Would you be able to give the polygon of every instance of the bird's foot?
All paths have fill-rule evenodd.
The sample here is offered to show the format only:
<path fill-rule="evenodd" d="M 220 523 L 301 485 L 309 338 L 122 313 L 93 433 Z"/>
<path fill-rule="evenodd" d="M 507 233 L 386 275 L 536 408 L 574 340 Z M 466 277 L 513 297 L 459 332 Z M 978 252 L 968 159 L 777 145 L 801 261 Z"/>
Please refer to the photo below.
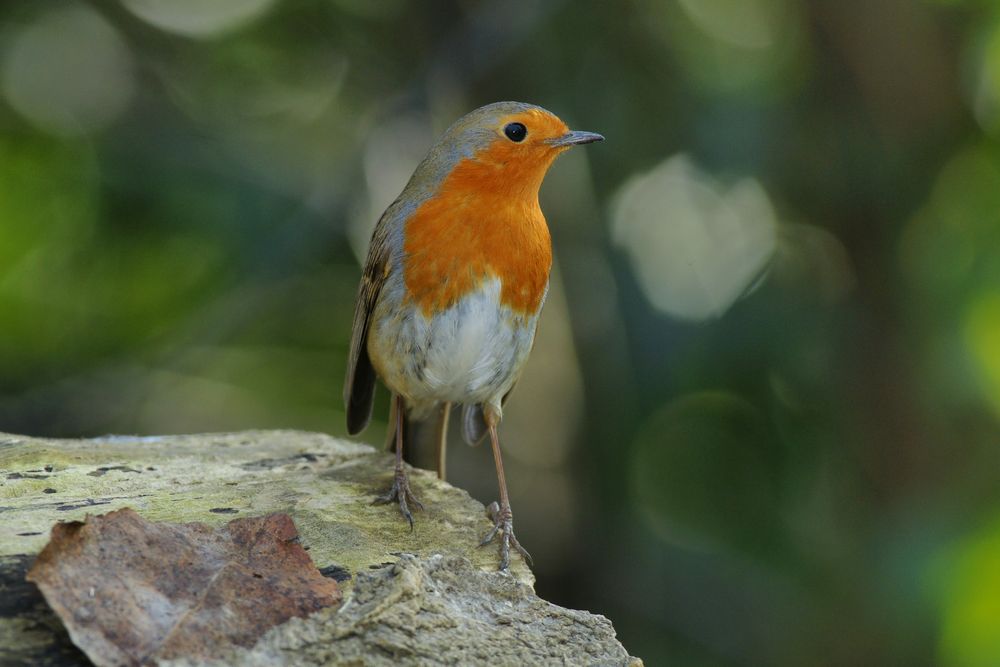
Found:
<path fill-rule="evenodd" d="M 494 522 L 494 528 L 480 541 L 480 546 L 484 546 L 490 543 L 499 534 L 500 565 L 499 570 L 503 571 L 508 569 L 510 561 L 509 555 L 511 545 L 530 565 L 532 561 L 530 554 L 520 544 L 514 534 L 513 527 L 512 513 L 509 504 L 500 505 L 495 500 L 487 508 L 487 516 Z"/>
<path fill-rule="evenodd" d="M 397 501 L 401 514 L 406 518 L 409 523 L 412 532 L 413 527 L 413 517 L 408 505 L 412 504 L 415 509 L 422 510 L 423 506 L 411 490 L 407 474 L 404 468 L 397 468 L 395 472 L 393 485 L 388 492 L 375 498 L 372 504 L 384 504 Z"/>

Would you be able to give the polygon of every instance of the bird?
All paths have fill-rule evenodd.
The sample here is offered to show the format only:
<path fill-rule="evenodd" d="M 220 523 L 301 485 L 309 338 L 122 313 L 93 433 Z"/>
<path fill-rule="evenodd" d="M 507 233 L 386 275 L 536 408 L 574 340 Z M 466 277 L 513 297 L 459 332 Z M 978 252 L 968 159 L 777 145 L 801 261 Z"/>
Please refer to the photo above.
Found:
<path fill-rule="evenodd" d="M 498 435 L 504 404 L 521 374 L 533 345 L 538 319 L 547 294 L 552 263 L 551 235 L 537 198 L 542 181 L 556 157 L 571 147 L 605 140 L 601 134 L 572 130 L 556 115 L 533 104 L 505 101 L 485 105 L 456 120 L 432 146 L 399 195 L 380 217 L 373 231 L 356 298 L 344 389 L 348 433 L 362 433 L 372 416 L 376 377 L 390 390 L 390 438 L 396 450 L 392 487 L 374 503 L 395 503 L 413 530 L 412 508 L 424 509 L 411 488 L 402 456 L 405 426 L 410 420 L 425 421 L 437 414 L 438 472 L 443 477 L 448 418 L 453 405 L 461 405 L 464 439 L 472 445 L 489 437 L 498 481 L 499 498 L 486 510 L 493 526 L 480 542 L 483 547 L 498 538 L 499 570 L 508 570 L 512 546 L 528 563 L 532 560 L 515 536 Z"/>

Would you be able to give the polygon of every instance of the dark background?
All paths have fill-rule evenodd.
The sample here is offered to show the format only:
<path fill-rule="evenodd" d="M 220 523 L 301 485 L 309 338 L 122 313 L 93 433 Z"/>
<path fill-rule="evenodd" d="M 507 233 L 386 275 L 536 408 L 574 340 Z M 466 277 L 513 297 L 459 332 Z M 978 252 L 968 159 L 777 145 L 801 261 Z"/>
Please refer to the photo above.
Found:
<path fill-rule="evenodd" d="M 371 228 L 435 137 L 462 113 L 501 98 L 533 102 L 555 111 L 574 128 L 602 132 L 608 141 L 573 151 L 554 165 L 541 194 L 556 248 L 556 274 L 530 366 L 506 412 L 503 438 L 519 537 L 535 555 L 539 593 L 559 604 L 601 612 L 613 620 L 626 647 L 652 665 L 1000 665 L 1000 8 L 993 2 L 878 0 L 672 0 L 431 3 L 412 0 L 124 0 L 120 1 L 3 3 L 0 19 L 0 430 L 50 437 L 294 427 L 344 435 L 340 392 L 359 266 Z M 466 448 L 454 441 L 450 479 L 487 503 L 497 495 L 489 450 Z M 381 443 L 385 424 L 377 423 L 362 438 Z"/>

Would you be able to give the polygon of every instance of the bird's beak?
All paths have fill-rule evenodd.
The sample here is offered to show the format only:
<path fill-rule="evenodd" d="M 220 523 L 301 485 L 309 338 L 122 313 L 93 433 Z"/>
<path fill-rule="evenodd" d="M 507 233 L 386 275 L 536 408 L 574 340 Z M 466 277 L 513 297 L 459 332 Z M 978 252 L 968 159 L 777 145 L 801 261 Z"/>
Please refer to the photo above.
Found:
<path fill-rule="evenodd" d="M 575 145 L 591 143 L 605 140 L 603 136 L 597 133 L 582 131 L 570 131 L 563 135 L 548 140 L 547 143 L 556 147 L 569 147 Z"/>

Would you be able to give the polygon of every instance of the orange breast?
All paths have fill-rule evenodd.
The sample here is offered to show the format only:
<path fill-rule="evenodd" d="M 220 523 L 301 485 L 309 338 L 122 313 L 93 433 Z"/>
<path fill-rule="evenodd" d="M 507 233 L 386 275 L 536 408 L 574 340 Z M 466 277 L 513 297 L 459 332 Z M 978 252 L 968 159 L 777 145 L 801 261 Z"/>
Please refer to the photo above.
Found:
<path fill-rule="evenodd" d="M 498 276 L 502 280 L 501 302 L 520 314 L 536 314 L 545 295 L 552 260 L 550 235 L 537 198 L 538 188 L 551 160 L 529 161 L 519 164 L 505 161 L 503 154 L 491 155 L 506 148 L 501 145 L 474 160 L 467 159 L 460 162 L 442 184 L 436 196 L 430 198 L 417 209 L 406 223 L 404 249 L 404 278 L 409 298 L 419 305 L 425 315 L 450 307 L 485 280 Z"/>

